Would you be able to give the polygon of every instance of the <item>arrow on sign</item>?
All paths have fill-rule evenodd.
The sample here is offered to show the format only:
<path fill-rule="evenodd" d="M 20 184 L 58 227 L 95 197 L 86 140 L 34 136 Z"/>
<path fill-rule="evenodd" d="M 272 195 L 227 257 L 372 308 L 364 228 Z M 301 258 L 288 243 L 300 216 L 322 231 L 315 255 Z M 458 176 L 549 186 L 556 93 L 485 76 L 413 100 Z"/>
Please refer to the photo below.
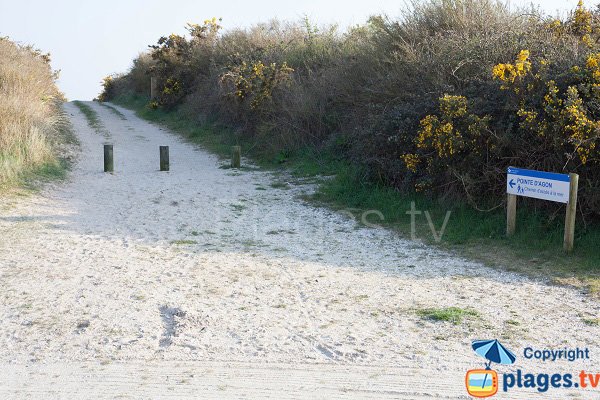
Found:
<path fill-rule="evenodd" d="M 512 178 L 510 182 L 509 183 L 509 184 L 512 190 L 513 186 L 514 188 L 515 183 L 513 179 Z"/>

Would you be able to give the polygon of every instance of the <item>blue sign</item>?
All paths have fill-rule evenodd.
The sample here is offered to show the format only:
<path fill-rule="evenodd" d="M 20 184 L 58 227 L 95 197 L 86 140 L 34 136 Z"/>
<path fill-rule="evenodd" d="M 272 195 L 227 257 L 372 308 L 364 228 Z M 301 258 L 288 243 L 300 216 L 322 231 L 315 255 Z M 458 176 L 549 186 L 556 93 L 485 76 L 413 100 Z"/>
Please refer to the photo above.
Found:
<path fill-rule="evenodd" d="M 568 203 L 569 198 L 570 178 L 568 174 L 563 174 L 509 167 L 507 171 L 507 193 L 522 196 L 564 203 Z"/>

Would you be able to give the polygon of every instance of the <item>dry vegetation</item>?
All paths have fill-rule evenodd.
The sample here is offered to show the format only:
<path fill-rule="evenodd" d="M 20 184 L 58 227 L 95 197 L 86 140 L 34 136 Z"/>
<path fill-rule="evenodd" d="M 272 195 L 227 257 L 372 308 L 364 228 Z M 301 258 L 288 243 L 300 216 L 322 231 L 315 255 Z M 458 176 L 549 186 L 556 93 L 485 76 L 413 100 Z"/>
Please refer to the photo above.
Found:
<path fill-rule="evenodd" d="M 580 218 L 590 221 L 600 218 L 600 52 L 600 14 L 581 5 L 562 21 L 531 10 L 511 10 L 503 3 L 490 0 L 428 0 L 414 3 L 398 21 L 378 16 L 343 33 L 333 28 L 318 29 L 307 21 L 297 24 L 273 21 L 244 30 L 223 31 L 217 19 L 186 27 L 189 34 L 163 36 L 149 51 L 138 57 L 129 73 L 106 78 L 100 100 L 146 96 L 149 108 L 184 112 L 199 123 L 203 115 L 234 128 L 267 156 L 284 162 L 294 151 L 307 147 L 336 154 L 362 168 L 361 177 L 407 192 L 421 192 L 452 201 L 463 201 L 478 209 L 498 209 L 503 205 L 505 172 L 508 165 L 561 172 L 578 172 L 583 178 L 580 185 Z M 561 215 L 560 205 L 529 201 L 529 207 L 544 207 L 551 219 Z M 159 95 L 150 102 L 148 98 L 151 74 L 158 79 Z"/>
<path fill-rule="evenodd" d="M 57 76 L 51 69 L 49 56 L 31 47 L 20 46 L 5 38 L 0 38 L 0 187 L 12 186 L 22 181 L 25 176 L 38 172 L 54 174 L 61 169 L 55 148 L 67 125 L 60 106 L 64 99 L 55 84 Z"/>

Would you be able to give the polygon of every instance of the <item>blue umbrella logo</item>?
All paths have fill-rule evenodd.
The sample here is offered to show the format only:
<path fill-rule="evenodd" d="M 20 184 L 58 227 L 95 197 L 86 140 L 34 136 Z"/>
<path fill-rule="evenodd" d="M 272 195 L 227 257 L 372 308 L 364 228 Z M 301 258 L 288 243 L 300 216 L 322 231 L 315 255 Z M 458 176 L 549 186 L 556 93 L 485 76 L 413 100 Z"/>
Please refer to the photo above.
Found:
<path fill-rule="evenodd" d="M 476 354 L 487 359 L 486 369 L 490 369 L 491 364 L 492 362 L 500 364 L 509 365 L 513 364 L 516 359 L 515 355 L 497 340 L 477 340 L 472 342 L 472 347 Z"/>
<path fill-rule="evenodd" d="M 486 364 L 486 370 L 491 370 L 491 362 L 499 364 L 510 365 L 514 363 L 517 357 L 509 350 L 505 347 L 497 340 L 477 340 L 472 342 L 472 347 L 476 354 L 488 360 Z M 487 382 L 487 374 L 485 374 L 481 388 L 485 387 Z"/>

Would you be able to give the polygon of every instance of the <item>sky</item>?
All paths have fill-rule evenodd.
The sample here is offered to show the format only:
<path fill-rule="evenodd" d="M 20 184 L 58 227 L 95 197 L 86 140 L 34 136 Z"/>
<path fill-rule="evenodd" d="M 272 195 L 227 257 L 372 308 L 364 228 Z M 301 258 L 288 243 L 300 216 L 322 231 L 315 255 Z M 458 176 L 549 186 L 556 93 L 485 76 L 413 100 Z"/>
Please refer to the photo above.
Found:
<path fill-rule="evenodd" d="M 290 2 L 285 0 L 205 1 L 181 0 L 37 0 L 0 0 L 0 37 L 7 36 L 21 44 L 31 44 L 40 49 L 51 54 L 53 68 L 60 71 L 59 86 L 69 99 L 90 100 L 99 94 L 101 78 L 114 73 L 125 72 L 131 65 L 131 61 L 150 44 L 154 44 L 159 37 L 173 33 L 184 34 L 186 22 L 200 22 L 213 17 L 223 17 L 221 24 L 225 29 L 244 27 L 274 19 L 297 21 L 306 16 L 316 24 L 336 23 L 341 27 L 364 23 L 369 16 L 384 13 L 392 17 L 398 16 L 406 0 L 307 0 Z M 517 6 L 532 3 L 550 14 L 563 13 L 575 7 L 577 0 L 510 0 L 511 4 Z M 591 5 L 593 1 L 589 0 L 585 3 Z"/>

